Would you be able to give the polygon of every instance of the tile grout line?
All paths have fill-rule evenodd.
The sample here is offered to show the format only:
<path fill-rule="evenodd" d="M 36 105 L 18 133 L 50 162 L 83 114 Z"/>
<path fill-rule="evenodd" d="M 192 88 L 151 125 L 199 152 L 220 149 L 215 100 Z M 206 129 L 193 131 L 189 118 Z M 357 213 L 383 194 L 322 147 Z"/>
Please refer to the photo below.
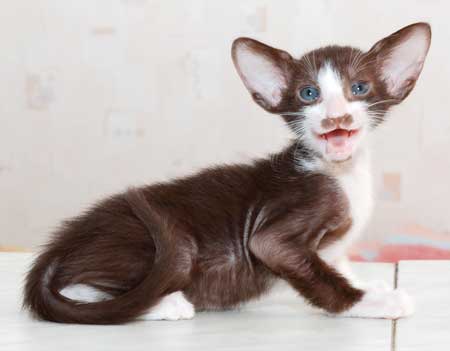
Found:
<path fill-rule="evenodd" d="M 391 351 L 396 351 L 396 347 L 397 327 L 397 320 L 392 320 L 391 335 Z M 393 280 L 394 289 L 397 289 L 398 285 L 398 276 L 399 268 L 398 263 L 397 261 L 394 265 L 394 282 Z"/>

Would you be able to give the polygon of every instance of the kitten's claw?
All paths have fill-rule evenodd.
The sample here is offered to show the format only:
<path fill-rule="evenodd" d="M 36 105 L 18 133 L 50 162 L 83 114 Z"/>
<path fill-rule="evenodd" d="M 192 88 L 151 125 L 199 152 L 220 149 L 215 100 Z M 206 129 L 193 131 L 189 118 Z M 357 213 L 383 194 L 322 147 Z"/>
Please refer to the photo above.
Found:
<path fill-rule="evenodd" d="M 410 296 L 402 290 L 396 289 L 397 290 L 381 291 L 366 291 L 362 299 L 348 310 L 339 314 L 339 316 L 348 317 L 375 318 L 396 319 L 406 317 L 412 315 L 414 312 L 414 305 Z"/>

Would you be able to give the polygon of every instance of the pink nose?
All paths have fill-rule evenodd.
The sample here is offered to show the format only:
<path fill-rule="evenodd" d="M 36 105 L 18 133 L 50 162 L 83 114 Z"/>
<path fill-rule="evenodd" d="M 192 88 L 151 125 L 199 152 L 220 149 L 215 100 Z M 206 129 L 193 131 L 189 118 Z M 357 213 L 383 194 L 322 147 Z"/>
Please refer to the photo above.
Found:
<path fill-rule="evenodd" d="M 328 117 L 322 120 L 321 124 L 323 128 L 328 130 L 329 129 L 346 128 L 350 126 L 353 122 L 353 117 L 349 114 L 344 114 L 344 115 L 337 117 Z"/>

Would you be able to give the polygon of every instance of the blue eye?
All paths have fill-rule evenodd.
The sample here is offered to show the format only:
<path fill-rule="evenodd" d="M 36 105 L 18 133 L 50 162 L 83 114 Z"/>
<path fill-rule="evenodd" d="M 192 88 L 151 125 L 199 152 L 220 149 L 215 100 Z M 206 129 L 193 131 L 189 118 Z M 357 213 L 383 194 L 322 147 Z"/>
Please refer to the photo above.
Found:
<path fill-rule="evenodd" d="M 351 87 L 352 94 L 356 96 L 359 96 L 367 94 L 370 88 L 369 83 L 363 82 L 356 82 L 358 83 L 353 83 Z"/>
<path fill-rule="evenodd" d="M 301 99 L 302 100 L 306 102 L 310 102 L 314 101 L 318 99 L 320 95 L 319 90 L 316 88 L 311 86 L 307 86 L 300 90 L 299 95 Z"/>

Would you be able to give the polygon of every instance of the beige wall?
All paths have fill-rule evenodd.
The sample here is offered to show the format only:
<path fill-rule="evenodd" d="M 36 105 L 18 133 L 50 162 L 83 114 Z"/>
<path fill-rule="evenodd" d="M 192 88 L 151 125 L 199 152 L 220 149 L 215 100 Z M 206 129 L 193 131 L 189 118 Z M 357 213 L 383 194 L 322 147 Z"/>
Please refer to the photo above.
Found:
<path fill-rule="evenodd" d="M 416 223 L 438 232 L 448 232 L 450 228 L 449 204 L 450 194 L 450 117 L 448 113 L 450 77 L 450 28 L 447 15 L 450 9 L 447 1 L 380 0 L 376 1 L 296 1 L 128 0 L 3 0 L 0 14 L 0 244 L 30 247 L 44 242 L 49 232 L 63 217 L 75 215 L 94 200 L 128 186 L 185 174 L 204 166 L 225 161 L 241 161 L 281 148 L 286 142 L 287 131 L 278 119 L 265 113 L 252 103 L 232 67 L 229 51 L 232 40 L 241 35 L 251 36 L 298 54 L 326 43 L 352 44 L 366 49 L 375 41 L 404 25 L 420 20 L 430 21 L 434 30 L 432 48 L 420 82 L 408 101 L 392 113 L 389 123 L 375 137 L 375 177 L 379 201 L 373 221 L 368 231 L 375 236 L 387 233 L 406 223 Z"/>

